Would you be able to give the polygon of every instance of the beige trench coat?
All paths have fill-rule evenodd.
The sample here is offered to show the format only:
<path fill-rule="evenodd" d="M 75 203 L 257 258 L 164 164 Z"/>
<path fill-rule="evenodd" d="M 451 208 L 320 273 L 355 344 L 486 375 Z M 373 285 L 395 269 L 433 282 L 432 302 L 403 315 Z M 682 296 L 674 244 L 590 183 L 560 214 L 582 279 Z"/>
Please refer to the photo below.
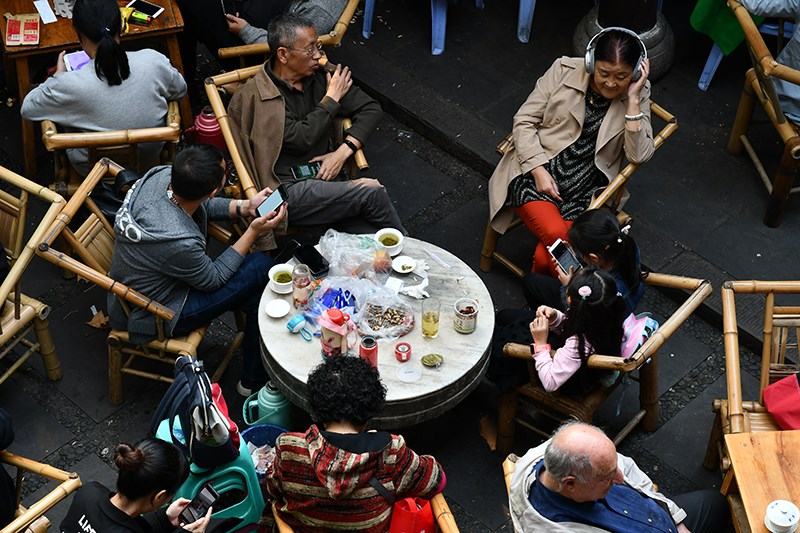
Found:
<path fill-rule="evenodd" d="M 505 206 L 509 182 L 514 178 L 546 163 L 579 138 L 585 115 L 585 98 L 590 78 L 584 67 L 584 58 L 561 57 L 538 81 L 533 91 L 514 117 L 512 143 L 495 170 L 489 182 L 489 197 L 490 217 L 492 228 L 501 233 L 506 231 L 514 215 L 513 207 Z M 599 129 L 595 151 L 595 163 L 611 182 L 621 168 L 623 151 L 628 161 L 638 163 L 646 161 L 655 153 L 650 113 L 650 85 L 647 81 L 640 95 L 640 103 L 644 118 L 638 132 L 625 129 L 625 115 L 628 97 L 624 94 L 612 102 Z"/>

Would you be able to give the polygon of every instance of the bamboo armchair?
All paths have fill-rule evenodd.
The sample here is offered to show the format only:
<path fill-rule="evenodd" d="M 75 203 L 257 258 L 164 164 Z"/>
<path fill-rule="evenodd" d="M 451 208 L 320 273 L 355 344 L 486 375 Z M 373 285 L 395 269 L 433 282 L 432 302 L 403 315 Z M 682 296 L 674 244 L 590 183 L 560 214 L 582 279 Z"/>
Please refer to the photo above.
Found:
<path fill-rule="evenodd" d="M 746 9 L 737 0 L 728 0 L 728 5 L 732 9 L 744 31 L 753 66 L 745 75 L 745 82 L 728 143 L 728 152 L 738 156 L 745 149 L 755 165 L 765 187 L 770 195 L 764 220 L 764 224 L 770 227 L 779 227 L 789 195 L 800 190 L 792 187 L 794 176 L 800 162 L 800 135 L 798 135 L 798 126 L 785 118 L 771 78 L 778 78 L 800 86 L 800 71 L 777 62 L 767 47 L 761 34 Z M 784 148 L 774 180 L 771 182 L 747 137 L 756 101 L 760 103 L 784 144 Z"/>
<path fill-rule="evenodd" d="M 318 36 L 318 43 L 325 47 L 329 46 L 334 47 L 339 46 L 354 16 L 355 12 L 360 0 L 348 0 L 348 3 L 331 31 L 325 34 Z M 254 44 L 244 45 L 232 47 L 226 47 L 218 49 L 218 56 L 223 59 L 239 57 L 241 62 L 241 66 L 245 67 L 244 60 L 245 56 L 260 55 L 268 56 L 270 52 L 269 43 L 256 43 Z"/>
<path fill-rule="evenodd" d="M 222 95 L 231 96 L 240 85 L 254 76 L 262 69 L 264 65 L 256 65 L 206 78 L 205 83 L 205 89 L 211 106 L 217 119 L 232 161 L 236 170 L 239 182 L 237 189 L 233 191 L 234 196 L 250 198 L 258 192 L 260 188 L 245 166 L 232 131 L 226 107 Z M 349 175 L 354 174 L 356 168 L 364 170 L 370 168 L 361 148 L 350 159 Z M 338 128 L 332 133 L 334 137 L 341 136 L 353 123 L 348 119 L 342 119 Z"/>
<path fill-rule="evenodd" d="M 628 163 L 619 173 L 590 204 L 587 209 L 595 209 L 604 205 L 611 207 L 622 221 L 627 222 L 629 218 L 627 214 L 618 210 L 625 191 L 625 185 L 632 174 L 640 165 L 635 163 Z M 523 276 L 525 271 L 504 254 L 497 250 L 499 240 L 502 235 L 493 229 L 490 220 L 487 225 L 481 252 L 480 269 L 485 272 L 491 271 L 493 264 L 494 259 L 519 277 Z M 651 114 L 663 121 L 665 125 L 653 138 L 656 151 L 678 127 L 677 119 L 671 114 L 659 105 L 651 101 Z M 510 133 L 496 146 L 496 151 L 502 156 L 509 150 L 513 142 L 512 133 Z M 510 230 L 522 223 L 517 217 L 507 229 Z"/>
<path fill-rule="evenodd" d="M 440 533 L 457 533 L 460 531 L 457 525 L 443 494 L 439 493 L 434 496 L 430 501 L 434 519 L 435 519 Z M 278 533 L 293 533 L 294 529 L 281 519 L 273 503 L 272 508 L 273 517 L 276 524 Z"/>
<path fill-rule="evenodd" d="M 108 335 L 109 402 L 116 405 L 122 402 L 122 376 L 126 374 L 164 382 L 172 382 L 172 368 L 177 357 L 185 354 L 197 359 L 198 347 L 206 331 L 207 326 L 195 330 L 185 337 L 167 337 L 164 330 L 164 322 L 174 318 L 174 311 L 108 276 L 114 247 L 114 229 L 90 197 L 92 190 L 108 174 L 114 176 L 123 168 L 107 158 L 103 158 L 95 166 L 70 199 L 59 216 L 40 240 L 37 253 L 47 260 L 91 282 L 116 295 L 127 313 L 133 305 L 143 308 L 155 315 L 158 333 L 157 338 L 145 344 L 138 344 L 131 342 L 127 331 L 112 329 Z M 133 364 L 139 357 L 164 363 L 169 366 L 165 375 L 134 368 Z M 239 333 L 211 380 L 216 382 L 227 367 L 243 335 Z M 74 258 L 53 248 L 53 243 L 60 235 L 81 260 Z M 77 229 L 73 230 L 71 224 L 82 206 L 88 208 L 89 216 Z"/>
<path fill-rule="evenodd" d="M 5 246 L 5 257 L 11 265 L 10 271 L 0 286 L 0 346 L 0 358 L 4 357 L 17 346 L 23 347 L 24 351 L 19 357 L 0 377 L 0 385 L 36 352 L 42 356 L 47 378 L 53 381 L 62 378 L 62 370 L 53 342 L 47 318 L 50 311 L 49 306 L 20 292 L 20 281 L 34 254 L 37 245 L 45 231 L 56 218 L 64 203 L 63 197 L 0 166 L 0 181 L 19 190 L 19 197 L 0 189 L 0 238 Z M 37 197 L 50 205 L 28 241 L 24 237 L 30 197 Z M 28 338 L 32 329 L 35 335 L 35 341 Z"/>
<path fill-rule="evenodd" d="M 138 145 L 142 143 L 164 142 L 160 155 L 159 163 L 163 164 L 171 162 L 181 133 L 181 121 L 178 101 L 169 101 L 166 125 L 161 127 L 126 130 L 118 130 L 101 132 L 59 133 L 56 124 L 49 120 L 42 121 L 42 139 L 47 150 L 54 153 L 55 175 L 54 190 L 66 197 L 73 193 L 84 178 L 72 166 L 67 156 L 67 149 L 87 148 L 88 152 L 88 163 L 90 167 L 103 157 L 111 157 L 124 163 L 126 167 L 136 170 L 141 176 L 147 169 L 140 163 Z"/>
<path fill-rule="evenodd" d="M 16 518 L 8 525 L 0 530 L 0 533 L 16 533 L 22 531 L 45 532 L 50 524 L 44 515 L 49 509 L 81 487 L 81 481 L 77 473 L 69 473 L 53 467 L 49 465 L 24 458 L 6 451 L 0 451 L 0 463 L 8 465 L 17 469 L 16 480 L 16 493 L 18 509 Z M 24 474 L 28 472 L 38 475 L 61 483 L 44 497 L 27 509 L 19 505 L 20 496 L 24 479 Z"/>
<path fill-rule="evenodd" d="M 657 351 L 712 292 L 711 284 L 706 280 L 650 272 L 644 281 L 649 285 L 691 291 L 688 297 L 676 310 L 629 359 L 597 354 L 590 356 L 587 363 L 590 368 L 617 371 L 621 374 L 612 386 L 608 387 L 598 384 L 584 396 L 571 396 L 564 394 L 547 392 L 540 384 L 533 366 L 529 346 L 512 343 L 505 344 L 504 353 L 509 356 L 528 360 L 531 373 L 531 383 L 525 384 L 503 395 L 499 400 L 497 450 L 504 455 L 509 453 L 513 445 L 517 422 L 546 438 L 550 436 L 548 431 L 538 428 L 535 424 L 517 416 L 521 410 L 525 412 L 534 411 L 558 423 L 570 418 L 590 424 L 596 410 L 620 384 L 624 376 L 638 370 L 639 392 L 639 409 L 613 440 L 616 445 L 640 423 L 646 431 L 651 432 L 657 429 L 659 414 L 658 370 Z"/>
<path fill-rule="evenodd" d="M 763 391 L 766 386 L 782 378 L 800 371 L 800 364 L 786 364 L 787 351 L 795 350 L 795 361 L 799 355 L 797 335 L 800 331 L 800 306 L 775 305 L 775 295 L 800 295 L 800 281 L 753 281 L 726 281 L 722 288 L 723 327 L 727 389 L 727 398 L 714 400 L 712 406 L 715 416 L 704 461 L 704 467 L 710 471 L 719 466 L 723 474 L 729 470 L 730 464 L 723 436 L 730 434 L 781 430 L 763 405 Z M 761 362 L 759 396 L 756 400 L 743 400 L 739 345 L 735 298 L 737 294 L 765 296 L 762 356 Z"/>

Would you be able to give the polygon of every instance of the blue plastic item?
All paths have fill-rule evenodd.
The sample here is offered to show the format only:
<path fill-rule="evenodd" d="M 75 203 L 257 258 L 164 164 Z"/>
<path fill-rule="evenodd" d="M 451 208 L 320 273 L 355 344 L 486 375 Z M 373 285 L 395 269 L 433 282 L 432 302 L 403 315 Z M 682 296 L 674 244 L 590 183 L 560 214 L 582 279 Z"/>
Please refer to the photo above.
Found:
<path fill-rule="evenodd" d="M 242 432 L 241 435 L 243 441 L 252 444 L 257 447 L 267 444 L 274 447 L 277 438 L 288 430 L 278 426 L 270 424 L 259 424 L 251 427 Z M 256 470 L 259 479 L 265 478 L 265 471 L 261 470 Z"/>
<path fill-rule="evenodd" d="M 190 474 L 188 478 L 175 494 L 175 498 L 183 497 L 191 500 L 196 496 L 204 485 L 209 482 L 220 496 L 211 518 L 237 518 L 242 520 L 227 532 L 241 531 L 243 526 L 258 523 L 265 504 L 254 465 L 247 447 L 246 441 L 242 432 L 239 449 L 239 455 L 234 461 L 213 469 L 202 469 L 193 464 L 190 465 Z M 156 438 L 171 442 L 167 421 L 163 420 L 159 426 L 156 434 Z M 178 420 L 175 420 L 173 432 L 176 438 L 184 438 Z"/>

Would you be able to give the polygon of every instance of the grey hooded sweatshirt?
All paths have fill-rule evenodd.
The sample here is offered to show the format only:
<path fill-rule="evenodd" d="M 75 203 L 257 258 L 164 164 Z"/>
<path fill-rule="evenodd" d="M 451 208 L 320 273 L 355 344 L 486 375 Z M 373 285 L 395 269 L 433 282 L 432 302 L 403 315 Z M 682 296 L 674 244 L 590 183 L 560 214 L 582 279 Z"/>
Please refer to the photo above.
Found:
<path fill-rule="evenodd" d="M 230 246 L 213 261 L 206 253 L 206 229 L 208 220 L 230 220 L 229 208 L 230 199 L 214 198 L 205 201 L 191 217 L 171 201 L 167 193 L 171 178 L 171 166 L 159 166 L 151 170 L 131 187 L 117 215 L 114 228 L 116 241 L 110 272 L 111 277 L 175 311 L 174 319 L 165 324 L 165 334 L 171 335 L 191 287 L 207 292 L 221 288 L 237 270 L 245 258 Z M 141 308 L 132 306 L 130 318 L 126 316 L 116 296 L 109 292 L 108 307 L 111 327 L 128 330 L 132 342 L 141 343 L 157 337 L 155 315 Z"/>

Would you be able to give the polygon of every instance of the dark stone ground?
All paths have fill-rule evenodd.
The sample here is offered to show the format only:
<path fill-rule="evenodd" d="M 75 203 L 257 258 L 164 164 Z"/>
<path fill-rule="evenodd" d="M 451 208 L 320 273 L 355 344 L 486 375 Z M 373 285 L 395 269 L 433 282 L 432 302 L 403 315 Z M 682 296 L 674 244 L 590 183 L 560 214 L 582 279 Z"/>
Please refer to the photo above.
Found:
<path fill-rule="evenodd" d="M 652 434 L 636 430 L 620 445 L 668 494 L 719 486 L 719 473 L 706 472 L 701 466 L 712 418 L 710 400 L 725 396 L 724 357 L 719 315 L 719 286 L 726 279 L 792 279 L 796 274 L 797 242 L 794 236 L 800 214 L 797 197 L 790 200 L 782 227 L 769 230 L 761 222 L 767 198 L 748 159 L 727 155 L 725 147 L 748 59 L 741 48 L 723 61 L 707 94 L 695 87 L 711 42 L 688 27 L 689 4 L 667 1 L 664 12 L 676 35 L 676 61 L 666 76 L 653 84 L 654 99 L 678 117 L 680 128 L 651 161 L 634 174 L 628 210 L 635 219 L 633 234 L 642 249 L 643 262 L 654 270 L 710 279 L 716 289 L 705 307 L 671 338 L 659 354 L 660 428 Z M 554 57 L 570 54 L 572 30 L 592 5 L 588 0 L 565 3 L 538 3 L 530 44 L 515 41 L 516 2 L 489 1 L 482 12 L 467 0 L 450 6 L 445 54 L 430 56 L 429 8 L 423 0 L 377 1 L 373 38 L 363 40 L 359 14 L 340 48 L 328 52 L 333 60 L 350 64 L 360 85 L 379 98 L 388 114 L 366 150 L 374 173 L 386 186 L 411 234 L 449 249 L 477 271 L 487 212 L 486 180 L 497 160 L 493 147 L 510 128 L 512 116 Z M 151 413 L 167 386 L 135 378 L 125 378 L 124 402 L 118 408 L 107 404 L 105 334 L 87 326 L 91 304 L 104 309 L 105 293 L 83 282 L 63 279 L 51 265 L 35 257 L 24 280 L 23 291 L 52 305 L 51 326 L 65 375 L 59 383 L 46 382 L 40 360 L 34 357 L 0 388 L 0 405 L 13 413 L 17 438 L 10 450 L 79 473 L 83 480 L 97 480 L 112 486 L 115 478 L 110 452 L 119 440 L 135 440 L 145 434 Z M 492 427 L 496 412 L 496 392 L 486 381 L 462 403 L 440 418 L 402 431 L 415 451 L 434 454 L 448 470 L 446 495 L 462 531 L 511 531 L 499 454 L 493 451 Z M 17 106 L 0 108 L 0 164 L 20 173 L 23 166 Z M 500 268 L 481 276 L 490 290 L 497 308 L 523 306 L 515 278 Z M 233 333 L 231 317 L 214 322 L 201 350 L 211 369 L 221 356 Z M 752 138 L 770 174 L 774 172 L 780 148 L 770 126 L 762 123 L 754 127 Z M 746 341 L 756 344 L 762 304 L 754 299 L 739 309 Z M 649 289 L 640 307 L 662 320 L 677 307 L 669 295 Z M 745 398 L 757 392 L 758 359 L 746 346 L 743 350 Z M 508 253 L 524 262 L 533 248 L 522 229 L 501 241 Z M 242 402 L 233 389 L 239 370 L 237 361 L 221 382 L 236 421 Z M 602 408 L 597 422 L 613 431 L 625 422 L 614 414 L 616 396 Z M 52 159 L 39 145 L 37 182 L 48 183 L 52 178 Z M 540 441 L 537 437 L 520 428 L 514 450 L 519 454 Z M 218 69 L 216 62 L 202 54 L 195 83 Z M 622 402 L 623 415 L 636 407 L 637 390 L 634 383 Z M 41 482 L 33 477 L 26 493 L 28 503 L 42 494 Z M 48 514 L 56 525 L 64 515 L 68 503 L 62 503 Z M 28 226 L 33 227 L 42 208 L 35 206 Z M 0 369 L 14 359 L 13 354 L 0 362 Z"/>

